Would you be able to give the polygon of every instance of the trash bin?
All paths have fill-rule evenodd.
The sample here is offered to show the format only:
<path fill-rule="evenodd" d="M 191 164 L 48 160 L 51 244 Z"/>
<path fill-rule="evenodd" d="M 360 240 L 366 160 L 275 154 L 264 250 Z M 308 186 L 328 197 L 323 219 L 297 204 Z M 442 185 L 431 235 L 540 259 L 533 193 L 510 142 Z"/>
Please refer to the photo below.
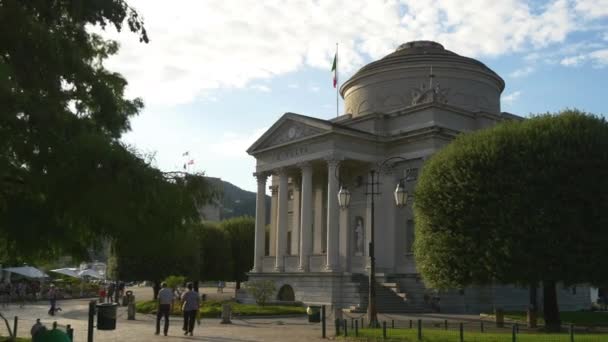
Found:
<path fill-rule="evenodd" d="M 308 322 L 315 323 L 317 323 L 321 321 L 321 307 L 319 306 L 308 306 L 306 312 L 308 316 Z"/>
<path fill-rule="evenodd" d="M 115 330 L 116 328 L 117 309 L 118 305 L 117 303 L 104 303 L 96 305 L 97 311 L 97 330 Z"/>

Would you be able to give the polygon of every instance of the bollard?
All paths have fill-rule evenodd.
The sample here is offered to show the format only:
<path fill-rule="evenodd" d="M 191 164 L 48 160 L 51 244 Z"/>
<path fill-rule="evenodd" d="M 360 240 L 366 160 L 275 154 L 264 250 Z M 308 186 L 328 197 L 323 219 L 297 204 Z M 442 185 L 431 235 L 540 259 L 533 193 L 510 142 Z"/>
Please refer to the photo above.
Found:
<path fill-rule="evenodd" d="M 326 338 L 326 306 L 324 305 L 322 305 L 322 338 Z"/>
<path fill-rule="evenodd" d="M 87 342 L 93 342 L 94 322 L 95 310 L 96 306 L 96 302 L 97 301 L 93 300 L 89 302 L 89 304 L 88 323 L 87 330 Z"/>
<path fill-rule="evenodd" d="M 512 342 L 516 342 L 517 338 L 516 337 L 516 327 L 514 324 L 512 327 Z"/>
<path fill-rule="evenodd" d="M 417 328 L 417 336 L 419 341 L 422 340 L 422 320 L 420 319 L 418 319 Z"/>
<path fill-rule="evenodd" d="M 52 329 L 55 330 L 57 329 L 57 323 L 55 320 L 52 325 Z"/>
<path fill-rule="evenodd" d="M 574 342 L 574 325 L 572 324 L 571 323 L 569 327 L 570 337 L 570 342 Z"/>
<path fill-rule="evenodd" d="M 444 330 L 448 330 L 448 320 L 446 320 L 448 319 L 444 320 Z"/>
<path fill-rule="evenodd" d="M 484 323 L 482 320 L 480 323 L 480 329 L 481 333 L 484 333 Z"/>
<path fill-rule="evenodd" d="M 364 327 L 364 316 L 361 316 L 361 325 L 360 325 L 363 330 Z"/>
<path fill-rule="evenodd" d="M 386 321 L 383 321 L 382 323 L 383 335 L 383 339 L 386 339 L 387 337 L 386 325 Z"/>
<path fill-rule="evenodd" d="M 66 327 L 66 332 L 70 340 L 71 341 L 73 342 L 73 338 L 74 330 L 72 329 L 70 324 L 69 323 Z"/>
<path fill-rule="evenodd" d="M 463 323 L 460 323 L 459 326 L 459 330 L 460 342 L 464 342 L 464 328 Z"/>
<path fill-rule="evenodd" d="M 356 320 L 355 321 L 355 329 L 354 327 L 355 331 L 355 337 L 358 337 L 358 322 L 360 321 Z"/>
<path fill-rule="evenodd" d="M 16 316 L 14 317 L 13 332 L 13 336 L 15 339 L 15 341 L 17 336 L 18 322 L 18 316 Z"/>
<path fill-rule="evenodd" d="M 343 320 L 344 330 L 344 336 L 347 337 L 348 335 L 348 326 L 347 319 L 345 319 Z"/>
<path fill-rule="evenodd" d="M 354 329 L 354 318 L 351 317 L 351 329 Z"/>

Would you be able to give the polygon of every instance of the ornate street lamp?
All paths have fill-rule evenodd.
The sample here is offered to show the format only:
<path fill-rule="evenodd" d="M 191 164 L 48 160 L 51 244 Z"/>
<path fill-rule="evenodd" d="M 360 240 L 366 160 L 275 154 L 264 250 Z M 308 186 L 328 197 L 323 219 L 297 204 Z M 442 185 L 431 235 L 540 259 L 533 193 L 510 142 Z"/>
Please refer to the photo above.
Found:
<path fill-rule="evenodd" d="M 373 169 L 370 172 L 371 182 L 367 183 L 369 192 L 366 192 L 366 195 L 372 195 L 371 200 L 371 219 L 369 251 L 370 263 L 369 289 L 367 314 L 369 318 L 369 327 L 376 327 L 379 325 L 377 317 L 376 299 L 375 262 L 375 254 L 374 250 L 375 242 L 375 207 L 374 196 L 381 194 L 373 188 L 379 183 L 375 182 L 375 178 L 378 172 Z M 407 202 L 408 194 L 405 189 L 404 182 L 407 178 L 407 176 L 399 180 L 394 195 L 395 203 L 397 207 L 404 207 Z M 343 186 L 340 179 L 340 189 L 338 193 L 338 202 L 341 209 L 349 208 L 351 195 L 347 188 Z M 383 169 L 389 161 L 406 161 L 406 158 L 397 157 L 393 157 L 382 161 L 379 165 L 379 170 Z"/>

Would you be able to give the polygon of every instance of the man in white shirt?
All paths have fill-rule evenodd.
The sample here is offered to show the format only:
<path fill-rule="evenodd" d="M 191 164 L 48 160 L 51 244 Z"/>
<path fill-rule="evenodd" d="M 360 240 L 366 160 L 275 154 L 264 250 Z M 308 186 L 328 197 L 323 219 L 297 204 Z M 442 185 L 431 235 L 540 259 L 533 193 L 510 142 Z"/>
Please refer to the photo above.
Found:
<path fill-rule="evenodd" d="M 156 335 L 159 335 L 160 331 L 160 320 L 164 315 L 164 335 L 167 336 L 169 325 L 169 316 L 172 309 L 174 296 L 172 290 L 167 288 L 167 284 L 163 282 L 161 285 L 161 289 L 158 294 L 158 305 L 157 309 L 156 330 Z"/>

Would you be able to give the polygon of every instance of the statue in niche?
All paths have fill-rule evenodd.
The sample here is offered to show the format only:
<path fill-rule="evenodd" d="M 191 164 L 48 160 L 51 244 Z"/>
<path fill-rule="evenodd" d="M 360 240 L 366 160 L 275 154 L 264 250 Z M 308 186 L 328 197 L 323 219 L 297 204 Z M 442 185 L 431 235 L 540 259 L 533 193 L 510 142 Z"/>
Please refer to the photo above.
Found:
<path fill-rule="evenodd" d="M 363 246 L 364 242 L 363 243 L 364 225 L 363 218 L 359 216 L 355 218 L 354 237 L 354 254 L 357 256 L 362 256 L 364 250 Z"/>

